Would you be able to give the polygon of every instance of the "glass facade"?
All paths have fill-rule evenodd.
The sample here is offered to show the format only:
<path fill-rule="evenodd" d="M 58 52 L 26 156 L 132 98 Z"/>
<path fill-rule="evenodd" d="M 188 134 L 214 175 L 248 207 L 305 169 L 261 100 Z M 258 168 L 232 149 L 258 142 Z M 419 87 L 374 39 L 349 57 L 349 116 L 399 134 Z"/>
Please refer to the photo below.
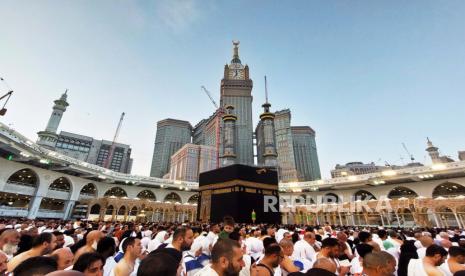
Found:
<path fill-rule="evenodd" d="M 168 173 L 170 168 L 171 156 L 183 146 L 186 144 L 191 142 L 192 128 L 189 122 L 185 121 L 171 119 L 168 119 L 157 122 L 157 131 L 155 141 L 154 151 L 150 176 L 162 178 Z"/>

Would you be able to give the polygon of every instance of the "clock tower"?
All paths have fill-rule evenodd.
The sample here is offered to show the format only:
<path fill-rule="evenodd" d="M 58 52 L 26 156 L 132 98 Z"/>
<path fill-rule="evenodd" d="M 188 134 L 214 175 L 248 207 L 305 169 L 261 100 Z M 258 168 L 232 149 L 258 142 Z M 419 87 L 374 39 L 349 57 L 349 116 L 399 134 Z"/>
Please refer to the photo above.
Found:
<path fill-rule="evenodd" d="M 221 96 L 220 103 L 223 108 L 227 106 L 233 106 L 237 117 L 236 126 L 236 134 L 237 139 L 235 153 L 236 151 L 236 163 L 247 165 L 254 165 L 253 140 L 252 109 L 252 97 L 251 93 L 253 85 L 252 81 L 249 77 L 249 68 L 247 65 L 243 65 L 239 57 L 239 41 L 233 41 L 233 57 L 230 63 L 225 65 L 224 70 L 224 77 L 221 82 Z M 220 156 L 222 156 L 223 152 L 220 152 Z"/>

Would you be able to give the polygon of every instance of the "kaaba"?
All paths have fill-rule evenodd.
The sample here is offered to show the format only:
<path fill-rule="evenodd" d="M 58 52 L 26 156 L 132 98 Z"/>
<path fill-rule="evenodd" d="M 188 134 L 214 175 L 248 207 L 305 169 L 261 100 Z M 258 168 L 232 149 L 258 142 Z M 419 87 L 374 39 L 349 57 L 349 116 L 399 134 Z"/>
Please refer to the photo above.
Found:
<path fill-rule="evenodd" d="M 278 177 L 276 168 L 264 167 L 255 167 L 238 164 L 232 165 L 201 173 L 199 176 L 199 198 L 197 214 L 197 219 L 204 222 L 222 222 L 225 216 L 230 216 L 234 218 L 235 222 L 242 223 L 252 223 L 252 212 L 255 212 L 255 223 L 269 223 L 276 224 L 281 222 L 281 216 L 279 210 L 278 183 Z M 266 206 L 272 208 L 265 208 L 265 202 L 270 203 Z"/>

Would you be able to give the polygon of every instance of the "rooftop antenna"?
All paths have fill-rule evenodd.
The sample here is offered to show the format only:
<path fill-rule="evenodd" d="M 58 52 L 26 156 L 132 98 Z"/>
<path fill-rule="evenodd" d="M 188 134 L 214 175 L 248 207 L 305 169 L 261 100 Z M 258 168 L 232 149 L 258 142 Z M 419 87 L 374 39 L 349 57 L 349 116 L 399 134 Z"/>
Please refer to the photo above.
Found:
<path fill-rule="evenodd" d="M 265 82 L 265 92 L 266 102 L 264 103 L 268 103 L 268 97 L 267 82 L 267 78 L 265 74 L 264 78 Z"/>

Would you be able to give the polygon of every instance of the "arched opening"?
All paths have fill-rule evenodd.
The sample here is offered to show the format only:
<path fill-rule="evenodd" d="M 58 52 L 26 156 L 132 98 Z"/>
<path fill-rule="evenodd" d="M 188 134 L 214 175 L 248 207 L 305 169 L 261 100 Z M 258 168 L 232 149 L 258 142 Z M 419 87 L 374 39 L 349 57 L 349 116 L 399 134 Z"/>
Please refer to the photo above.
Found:
<path fill-rule="evenodd" d="M 465 195 L 465 187 L 459 184 L 447 182 L 445 183 L 440 184 L 434 188 L 432 195 L 434 199 L 440 196 L 445 197 L 455 197 L 461 195 Z"/>
<path fill-rule="evenodd" d="M 180 203 L 181 201 L 181 197 L 177 194 L 173 192 L 171 192 L 171 193 L 167 195 L 164 199 L 164 202 L 169 203 L 176 203 L 176 202 Z"/>
<path fill-rule="evenodd" d="M 113 205 L 109 205 L 106 210 L 105 215 L 112 215 L 113 213 L 114 208 Z"/>
<path fill-rule="evenodd" d="M 125 190 L 119 187 L 114 187 L 105 192 L 104 197 L 127 197 L 127 194 Z"/>
<path fill-rule="evenodd" d="M 125 210 L 127 210 L 126 206 L 122 206 L 118 209 L 117 214 L 117 218 L 115 218 L 119 221 L 121 221 L 125 220 L 126 214 L 127 216 L 127 211 Z"/>
<path fill-rule="evenodd" d="M 83 199 L 90 198 L 96 198 L 97 196 L 97 190 L 96 186 L 92 183 L 88 183 L 82 188 L 80 192 L 80 196 L 79 197 Z"/>
<path fill-rule="evenodd" d="M 438 217 L 440 221 L 441 227 L 452 227 L 459 226 L 456 217 L 453 212 L 452 209 L 446 206 L 442 206 L 442 207 L 437 208 L 436 212 Z"/>
<path fill-rule="evenodd" d="M 95 204 L 91 207 L 90 212 L 90 214 L 93 215 L 98 215 L 100 214 L 101 206 L 99 204 Z"/>
<path fill-rule="evenodd" d="M 405 187 L 399 186 L 394 188 L 389 192 L 388 197 L 388 198 L 393 199 L 398 199 L 403 197 L 408 198 L 414 198 L 418 197 L 417 193 L 410 189 Z"/>
<path fill-rule="evenodd" d="M 339 198 L 336 194 L 332 193 L 328 193 L 324 195 L 322 199 L 322 203 L 326 204 L 331 203 L 339 203 Z"/>
<path fill-rule="evenodd" d="M 126 213 L 126 208 L 125 206 L 121 206 L 119 209 L 117 214 L 120 216 L 124 216 Z"/>
<path fill-rule="evenodd" d="M 354 192 L 354 197 L 353 195 L 355 201 L 357 200 L 366 201 L 364 200 L 376 199 L 376 197 L 371 193 L 365 190 L 358 190 L 355 194 Z"/>
<path fill-rule="evenodd" d="M 196 195 L 192 195 L 188 200 L 188 203 L 191 204 L 197 204 L 198 202 L 199 196 L 198 194 L 194 194 Z"/>
<path fill-rule="evenodd" d="M 156 197 L 154 193 L 152 191 L 148 190 L 144 190 L 140 192 L 139 192 L 137 196 L 137 198 L 141 199 L 145 199 L 149 200 L 156 201 Z"/>
<path fill-rule="evenodd" d="M 40 205 L 39 210 L 43 210 L 59 212 L 64 210 L 65 201 L 63 200 L 52 198 L 43 198 Z"/>
<path fill-rule="evenodd" d="M 400 216 L 400 220 L 399 224 L 403 227 L 413 227 L 415 223 L 414 217 L 410 209 L 406 208 L 402 208 L 404 209 L 399 210 L 398 216 Z"/>
<path fill-rule="evenodd" d="M 70 193 L 71 191 L 71 184 L 67 177 L 61 177 L 54 180 L 49 187 L 49 190 L 57 191 L 62 192 Z"/>
<path fill-rule="evenodd" d="M 135 205 L 130 211 L 129 214 L 129 218 L 131 221 L 135 221 L 137 218 L 138 213 L 138 209 Z"/>
<path fill-rule="evenodd" d="M 25 186 L 33 187 L 37 187 L 39 183 L 39 179 L 37 175 L 33 170 L 26 168 L 25 169 L 19 170 L 17 171 L 8 178 L 7 183 Z"/>
<path fill-rule="evenodd" d="M 0 206 L 4 207 L 13 208 L 18 208 L 27 210 L 29 206 L 30 200 L 30 196 L 10 193 L 0 192 Z"/>
<path fill-rule="evenodd" d="M 138 215 L 138 220 L 144 222 L 153 221 L 154 212 L 152 207 L 142 206 L 140 213 Z"/>

